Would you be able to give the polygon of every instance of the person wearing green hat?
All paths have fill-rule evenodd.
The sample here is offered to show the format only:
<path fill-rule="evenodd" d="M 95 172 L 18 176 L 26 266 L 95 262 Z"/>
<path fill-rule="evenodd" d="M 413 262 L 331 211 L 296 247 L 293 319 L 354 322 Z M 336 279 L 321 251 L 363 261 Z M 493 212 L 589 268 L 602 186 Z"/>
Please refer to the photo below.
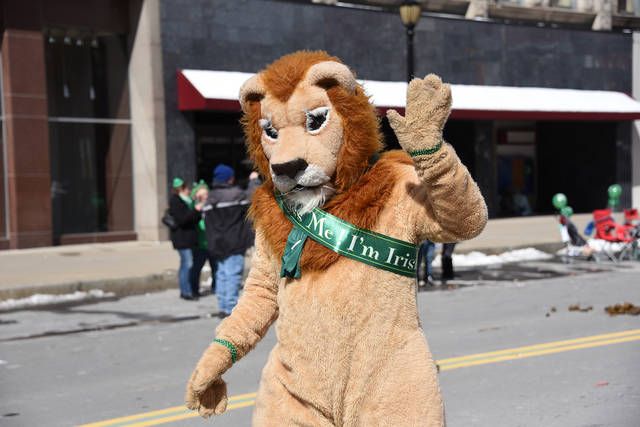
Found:
<path fill-rule="evenodd" d="M 198 246 L 193 249 L 193 263 L 190 277 L 192 288 L 199 290 L 201 271 L 208 259 L 211 270 L 211 294 L 215 294 L 215 283 L 216 261 L 210 254 L 208 247 L 207 237 L 205 229 L 205 223 L 204 212 L 212 207 L 206 203 L 209 195 L 209 188 L 204 180 L 194 183 L 191 193 L 191 198 L 194 202 L 203 204 L 202 213 L 201 217 L 196 227 L 198 236 Z"/>
<path fill-rule="evenodd" d="M 201 218 L 202 203 L 195 204 L 190 196 L 190 190 L 182 178 L 176 177 L 172 180 L 173 193 L 169 201 L 169 213 L 174 221 L 174 225 L 171 229 L 170 235 L 173 246 L 180 256 L 180 264 L 178 274 L 178 279 L 180 290 L 180 298 L 187 300 L 196 300 L 199 296 L 199 289 L 193 287 L 191 278 L 193 262 L 193 252 L 198 246 L 197 224 Z"/>

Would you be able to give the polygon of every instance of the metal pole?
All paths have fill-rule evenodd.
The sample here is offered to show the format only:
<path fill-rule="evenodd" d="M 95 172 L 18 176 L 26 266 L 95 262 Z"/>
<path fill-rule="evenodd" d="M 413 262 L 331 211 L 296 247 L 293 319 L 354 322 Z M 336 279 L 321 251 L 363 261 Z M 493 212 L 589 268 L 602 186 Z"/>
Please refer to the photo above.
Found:
<path fill-rule="evenodd" d="M 414 73 L 414 49 L 413 45 L 414 31 L 414 26 L 407 26 L 406 34 L 407 36 L 407 82 L 410 82 L 413 77 Z"/>

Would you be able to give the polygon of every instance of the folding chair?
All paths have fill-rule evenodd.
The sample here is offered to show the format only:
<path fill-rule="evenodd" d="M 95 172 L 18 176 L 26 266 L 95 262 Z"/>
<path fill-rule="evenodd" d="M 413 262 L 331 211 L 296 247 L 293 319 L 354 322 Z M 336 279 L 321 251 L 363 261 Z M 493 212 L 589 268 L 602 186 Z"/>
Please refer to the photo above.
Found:
<path fill-rule="evenodd" d="M 596 232 L 594 237 L 609 243 L 619 243 L 623 245 L 618 252 L 618 254 L 615 258 L 620 261 L 628 257 L 632 258 L 637 245 L 637 237 L 629 227 L 616 223 L 613 218 L 611 209 L 602 209 L 593 211 Z M 605 252 L 611 257 L 614 251 L 605 248 Z"/>

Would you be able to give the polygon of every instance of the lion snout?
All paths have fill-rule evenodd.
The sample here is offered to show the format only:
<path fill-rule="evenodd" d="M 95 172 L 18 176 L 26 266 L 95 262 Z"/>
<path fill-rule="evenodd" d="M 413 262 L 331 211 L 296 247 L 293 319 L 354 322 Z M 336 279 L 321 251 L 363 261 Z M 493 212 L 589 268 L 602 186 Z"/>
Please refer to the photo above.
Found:
<path fill-rule="evenodd" d="M 296 158 L 296 159 L 282 163 L 274 164 L 270 165 L 273 171 L 276 175 L 284 175 L 294 180 L 299 172 L 303 171 L 307 168 L 308 164 L 304 159 L 300 158 Z"/>

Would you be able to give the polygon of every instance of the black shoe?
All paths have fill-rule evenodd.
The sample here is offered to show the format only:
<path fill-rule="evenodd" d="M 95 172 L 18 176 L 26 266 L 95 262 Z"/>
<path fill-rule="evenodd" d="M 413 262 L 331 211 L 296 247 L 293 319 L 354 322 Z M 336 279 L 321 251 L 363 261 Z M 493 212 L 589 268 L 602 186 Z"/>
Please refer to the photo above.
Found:
<path fill-rule="evenodd" d="M 196 301 L 200 298 L 198 296 L 188 295 L 181 295 L 181 298 L 185 300 L 192 301 Z"/>
<path fill-rule="evenodd" d="M 219 311 L 217 315 L 217 316 L 219 319 L 223 319 L 229 316 L 229 313 L 223 312 L 224 311 Z"/>

